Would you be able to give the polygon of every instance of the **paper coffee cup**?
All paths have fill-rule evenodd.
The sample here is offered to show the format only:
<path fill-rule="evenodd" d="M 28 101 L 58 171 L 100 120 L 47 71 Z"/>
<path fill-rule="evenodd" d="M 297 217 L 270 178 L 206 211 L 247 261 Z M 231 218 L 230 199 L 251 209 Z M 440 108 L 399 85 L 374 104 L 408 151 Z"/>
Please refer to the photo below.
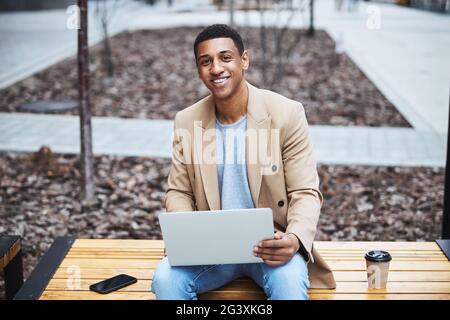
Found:
<path fill-rule="evenodd" d="M 372 250 L 367 252 L 365 256 L 367 269 L 368 285 L 369 289 L 381 289 L 386 288 L 387 280 L 388 280 L 389 266 L 390 262 L 392 259 L 391 255 L 388 252 L 379 250 Z"/>

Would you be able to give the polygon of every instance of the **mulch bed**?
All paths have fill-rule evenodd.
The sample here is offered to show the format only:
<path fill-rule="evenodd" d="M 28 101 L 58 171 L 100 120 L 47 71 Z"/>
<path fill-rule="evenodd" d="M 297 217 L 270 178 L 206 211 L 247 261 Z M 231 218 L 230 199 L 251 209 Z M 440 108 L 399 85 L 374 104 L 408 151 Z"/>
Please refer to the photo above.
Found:
<path fill-rule="evenodd" d="M 23 236 L 25 277 L 29 275 L 39 259 L 48 248 L 56 236 L 71 234 L 84 238 L 114 238 L 161 239 L 157 216 L 164 208 L 163 202 L 170 165 L 170 159 L 101 156 L 96 158 L 97 205 L 85 206 L 79 201 L 80 185 L 79 159 L 74 156 L 52 155 L 50 149 L 28 155 L 0 155 L 0 233 L 17 234 Z M 316 240 L 383 240 L 432 241 L 440 237 L 443 207 L 444 169 L 348 166 L 330 166 L 320 165 L 321 188 L 325 199 L 319 224 Z"/>
<path fill-rule="evenodd" d="M 274 49 L 273 32 L 268 31 L 268 61 L 263 61 L 258 28 L 239 28 L 250 54 L 250 67 L 247 77 L 250 82 L 259 87 L 272 89 L 288 97 L 303 103 L 310 124 L 358 126 L 383 126 L 406 127 L 410 126 L 402 116 L 345 54 L 339 55 L 335 54 L 335 44 L 325 31 L 317 31 L 315 38 L 308 38 L 303 31 L 292 55 L 284 66 L 285 74 L 281 79 L 275 75 L 280 65 L 273 55 Z M 121 33 L 112 39 L 115 76 L 110 85 L 106 84 L 106 74 L 101 62 L 100 44 L 91 49 L 91 98 L 93 115 L 156 119 L 172 119 L 178 111 L 192 104 L 209 93 L 197 77 L 192 46 L 196 35 L 202 28 L 183 27 L 178 28 L 129 32 Z M 54 100 L 77 99 L 77 61 L 73 58 L 55 65 L 19 83 L 0 91 L 0 111 L 16 112 L 21 104 L 39 100 Z M 296 31 L 288 30 L 284 37 L 283 46 L 284 50 L 290 46 L 292 39 L 296 39 Z M 268 69 L 268 79 L 276 77 L 278 81 L 264 84 L 262 80 L 262 69 L 265 64 Z M 76 114 L 77 110 L 65 112 L 64 114 Z"/>

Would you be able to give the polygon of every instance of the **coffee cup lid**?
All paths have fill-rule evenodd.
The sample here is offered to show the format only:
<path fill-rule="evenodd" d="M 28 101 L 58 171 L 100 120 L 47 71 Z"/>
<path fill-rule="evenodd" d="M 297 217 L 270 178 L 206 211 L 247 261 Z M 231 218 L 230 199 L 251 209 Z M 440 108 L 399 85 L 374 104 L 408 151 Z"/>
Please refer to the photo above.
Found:
<path fill-rule="evenodd" d="M 386 262 L 392 260 L 392 258 L 390 254 L 388 252 L 380 250 L 371 250 L 366 253 L 365 258 L 366 260 L 374 262 Z"/>

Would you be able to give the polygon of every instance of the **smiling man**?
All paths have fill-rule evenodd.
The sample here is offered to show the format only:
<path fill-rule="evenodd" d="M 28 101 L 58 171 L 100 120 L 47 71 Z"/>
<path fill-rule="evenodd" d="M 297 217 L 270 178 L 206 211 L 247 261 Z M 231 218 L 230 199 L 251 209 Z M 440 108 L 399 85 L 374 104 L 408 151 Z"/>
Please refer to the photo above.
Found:
<path fill-rule="evenodd" d="M 210 91 L 210 95 L 176 115 L 173 145 L 173 154 L 166 198 L 166 208 L 167 212 L 270 207 L 273 211 L 274 225 L 277 230 L 272 240 L 263 241 L 255 246 L 253 254 L 261 258 L 264 263 L 171 267 L 166 256 L 153 275 L 152 290 L 158 299 L 196 299 L 198 294 L 218 288 L 239 277 L 250 277 L 263 289 L 269 299 L 308 299 L 307 288 L 335 288 L 335 282 L 330 269 L 312 246 L 323 200 L 319 187 L 319 179 L 305 113 L 301 104 L 273 92 L 256 88 L 245 80 L 245 72 L 249 67 L 249 55 L 239 34 L 233 29 L 225 25 L 212 25 L 203 30 L 197 37 L 194 44 L 194 52 L 199 77 Z M 270 138 L 251 143 L 249 132 L 263 133 Z M 199 129 L 204 134 L 212 132 L 211 139 L 191 139 Z M 253 155 L 264 153 L 271 149 L 269 161 L 265 158 Z M 205 154 L 211 158 L 204 160 Z"/>

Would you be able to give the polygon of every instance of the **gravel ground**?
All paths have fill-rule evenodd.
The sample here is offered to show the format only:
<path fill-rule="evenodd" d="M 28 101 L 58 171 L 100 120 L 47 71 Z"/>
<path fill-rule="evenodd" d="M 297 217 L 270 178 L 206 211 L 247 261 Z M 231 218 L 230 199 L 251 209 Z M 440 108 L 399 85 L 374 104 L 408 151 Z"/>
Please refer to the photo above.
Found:
<path fill-rule="evenodd" d="M 97 205 L 83 206 L 77 199 L 80 191 L 79 182 L 78 157 L 72 156 L 52 155 L 49 151 L 27 155 L 0 155 L 0 233 L 17 234 L 23 237 L 25 277 L 29 274 L 56 236 L 71 234 L 86 238 L 126 238 L 161 239 L 157 215 L 163 209 L 163 201 L 170 164 L 170 159 L 130 158 L 103 156 L 96 158 Z M 325 199 L 319 224 L 316 240 L 384 240 L 431 241 L 440 237 L 442 219 L 444 179 L 444 169 L 347 166 L 323 166 L 319 167 L 322 191 Z M 3 285 L 0 278 L 0 293 Z"/>
<path fill-rule="evenodd" d="M 346 54 L 336 55 L 334 42 L 325 31 L 317 31 L 315 38 L 309 38 L 302 32 L 296 47 L 287 63 L 283 63 L 285 74 L 281 79 L 276 73 L 280 66 L 273 54 L 275 46 L 273 39 L 274 33 L 268 30 L 267 52 L 268 60 L 264 64 L 260 42 L 259 30 L 254 28 L 241 28 L 240 30 L 250 54 L 250 68 L 247 75 L 250 82 L 259 87 L 272 89 L 288 97 L 303 102 L 310 124 L 410 127 L 407 122 L 349 58 Z M 196 35 L 202 28 L 183 27 L 171 29 L 151 30 L 121 33 L 112 39 L 113 55 L 116 73 L 111 85 L 105 85 L 105 71 L 101 64 L 100 45 L 91 49 L 91 97 L 93 114 L 97 116 L 114 116 L 134 118 L 161 119 L 173 119 L 176 112 L 190 105 L 209 93 L 197 77 L 197 73 L 193 57 L 192 46 Z M 21 104 L 38 100 L 65 99 L 76 99 L 78 95 L 77 86 L 77 64 L 75 59 L 68 59 L 0 92 L 0 111 L 13 112 Z M 282 47 L 285 51 L 296 37 L 296 31 L 288 30 L 285 35 Z M 267 66 L 269 80 L 275 77 L 278 81 L 266 84 L 262 81 L 262 66 Z M 76 110 L 65 114 L 77 114 Z"/>

